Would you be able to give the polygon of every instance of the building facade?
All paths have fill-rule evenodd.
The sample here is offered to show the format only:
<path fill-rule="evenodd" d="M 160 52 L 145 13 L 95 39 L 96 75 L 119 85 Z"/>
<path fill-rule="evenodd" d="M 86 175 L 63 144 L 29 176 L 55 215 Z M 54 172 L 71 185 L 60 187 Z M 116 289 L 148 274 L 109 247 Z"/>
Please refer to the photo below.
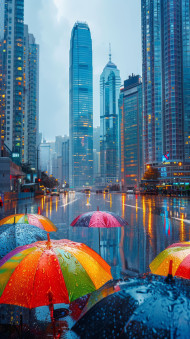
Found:
<path fill-rule="evenodd" d="M 70 173 L 69 168 L 69 146 L 70 142 L 69 138 L 65 139 L 62 144 L 62 185 L 64 185 L 64 186 L 70 182 L 69 177 Z"/>
<path fill-rule="evenodd" d="M 120 166 L 121 170 L 120 174 L 121 182 L 122 189 L 133 188 L 138 188 L 143 175 L 143 140 L 142 133 L 143 129 L 142 124 L 142 117 L 143 113 L 142 108 L 142 81 L 139 75 L 135 76 L 131 75 L 128 80 L 124 81 L 124 87 L 120 91 L 119 105 L 120 115 L 119 123 L 120 129 Z"/>
<path fill-rule="evenodd" d="M 150 164 L 157 167 L 166 161 L 175 165 L 182 162 L 184 166 L 190 162 L 190 24 L 190 5 L 189 1 L 183 0 L 141 0 L 142 14 L 142 43 L 143 65 L 143 97 L 144 147 L 144 158 L 145 164 Z"/>
<path fill-rule="evenodd" d="M 23 64 L 24 46 L 24 0 L 8 0 L 4 2 L 4 31 L 3 62 L 3 69 L 6 87 L 5 98 L 6 102 L 5 113 L 5 143 L 13 153 L 17 155 L 16 158 L 19 164 L 22 160 L 23 121 L 23 103 L 24 87 L 23 70 L 24 62 Z"/>
<path fill-rule="evenodd" d="M 35 43 L 34 36 L 28 33 L 28 27 L 24 25 L 24 0 L 0 0 L 0 99 L 1 133 L 1 151 L 2 156 L 7 148 L 12 153 L 12 157 L 16 163 L 29 162 L 32 168 L 36 168 L 37 156 L 36 146 L 38 137 L 39 111 L 39 47 Z"/>
<path fill-rule="evenodd" d="M 70 121 L 69 125 L 70 131 L 70 187 L 80 187 L 92 185 L 93 175 L 93 79 L 92 56 L 92 43 L 90 29 L 86 23 L 76 22 L 72 31 L 70 43 L 70 66 L 69 73 L 70 77 L 69 84 L 69 94 L 70 108 L 69 106 Z"/>
<path fill-rule="evenodd" d="M 109 183 L 114 183 L 118 181 L 119 175 L 119 134 L 118 111 L 118 104 L 119 94 L 121 82 L 120 76 L 120 72 L 115 64 L 111 60 L 111 53 L 109 56 L 109 61 L 105 67 L 100 77 L 100 169 L 102 181 L 104 184 Z"/>
<path fill-rule="evenodd" d="M 34 36 L 28 32 L 28 26 L 24 24 L 24 81 L 23 114 L 23 132 L 24 130 L 23 137 L 22 162 L 28 162 L 32 168 L 37 169 L 37 155 L 39 143 L 38 141 L 39 139 L 39 46 L 40 45 L 36 44 Z"/>

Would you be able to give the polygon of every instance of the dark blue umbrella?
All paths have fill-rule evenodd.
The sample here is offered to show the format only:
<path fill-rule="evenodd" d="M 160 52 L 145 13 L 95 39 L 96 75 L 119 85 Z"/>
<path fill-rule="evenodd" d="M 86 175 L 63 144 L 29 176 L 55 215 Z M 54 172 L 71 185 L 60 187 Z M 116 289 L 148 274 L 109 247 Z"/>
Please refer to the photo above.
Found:
<path fill-rule="evenodd" d="M 20 246 L 26 245 L 37 241 L 42 241 L 47 239 L 47 232 L 35 226 L 34 226 L 27 224 L 5 224 L 7 225 L 0 226 L 0 259 L 17 247 Z"/>
<path fill-rule="evenodd" d="M 168 283 L 161 277 L 150 275 L 144 277 L 130 278 L 126 281 L 120 282 L 116 284 L 112 282 L 115 292 L 111 291 L 112 293 L 102 299 L 98 294 L 102 295 L 103 291 L 96 291 L 94 300 L 98 301 L 94 304 L 89 301 L 83 313 L 78 321 L 73 327 L 73 331 L 82 338 L 150 338 L 189 338 L 190 328 L 190 281 L 175 278 L 173 283 Z M 108 283 L 104 288 L 104 292 L 111 287 Z"/>

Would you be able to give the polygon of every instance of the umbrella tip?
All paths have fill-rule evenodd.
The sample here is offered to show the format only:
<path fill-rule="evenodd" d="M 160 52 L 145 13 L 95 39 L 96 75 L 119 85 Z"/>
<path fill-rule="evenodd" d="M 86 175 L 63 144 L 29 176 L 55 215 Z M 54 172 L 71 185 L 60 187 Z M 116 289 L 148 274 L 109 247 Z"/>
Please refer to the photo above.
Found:
<path fill-rule="evenodd" d="M 174 260 L 170 260 L 169 265 L 169 270 L 168 275 L 165 280 L 165 281 L 170 283 L 175 281 L 174 280 L 172 273 L 173 261 Z"/>
<path fill-rule="evenodd" d="M 48 242 L 50 242 L 50 236 L 48 232 L 47 234 Z"/>
<path fill-rule="evenodd" d="M 99 206 L 97 206 L 97 211 L 99 211 Z"/>

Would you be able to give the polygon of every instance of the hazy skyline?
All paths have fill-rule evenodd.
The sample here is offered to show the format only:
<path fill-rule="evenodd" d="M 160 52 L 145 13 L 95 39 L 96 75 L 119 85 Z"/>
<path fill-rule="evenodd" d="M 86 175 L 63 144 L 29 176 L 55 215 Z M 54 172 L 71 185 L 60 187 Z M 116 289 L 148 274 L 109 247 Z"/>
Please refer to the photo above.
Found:
<path fill-rule="evenodd" d="M 121 73 L 122 85 L 131 73 L 142 74 L 141 48 L 141 0 L 89 0 L 48 0 L 25 0 L 25 24 L 29 24 L 29 32 L 34 34 L 37 42 L 40 46 L 40 130 L 47 140 L 53 140 L 56 135 L 60 135 L 69 134 L 69 54 L 71 31 L 76 21 L 86 21 L 90 27 L 92 39 L 93 57 L 94 93 L 93 97 L 94 103 L 94 127 L 99 126 L 100 122 L 100 101 L 99 86 L 100 76 L 109 58 L 109 43 L 111 43 L 112 55 L 112 60 L 117 66 Z"/>

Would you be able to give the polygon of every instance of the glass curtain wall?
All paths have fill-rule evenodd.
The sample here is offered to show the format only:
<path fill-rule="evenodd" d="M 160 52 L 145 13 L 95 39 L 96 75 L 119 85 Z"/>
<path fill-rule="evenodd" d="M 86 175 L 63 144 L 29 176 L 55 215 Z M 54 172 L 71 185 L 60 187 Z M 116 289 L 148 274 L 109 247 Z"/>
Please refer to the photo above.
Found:
<path fill-rule="evenodd" d="M 71 187 L 80 187 L 92 185 L 93 175 L 93 82 L 92 59 L 92 41 L 89 26 L 85 23 L 77 22 L 74 26 L 72 32 L 70 44 L 70 167 L 70 183 Z"/>

